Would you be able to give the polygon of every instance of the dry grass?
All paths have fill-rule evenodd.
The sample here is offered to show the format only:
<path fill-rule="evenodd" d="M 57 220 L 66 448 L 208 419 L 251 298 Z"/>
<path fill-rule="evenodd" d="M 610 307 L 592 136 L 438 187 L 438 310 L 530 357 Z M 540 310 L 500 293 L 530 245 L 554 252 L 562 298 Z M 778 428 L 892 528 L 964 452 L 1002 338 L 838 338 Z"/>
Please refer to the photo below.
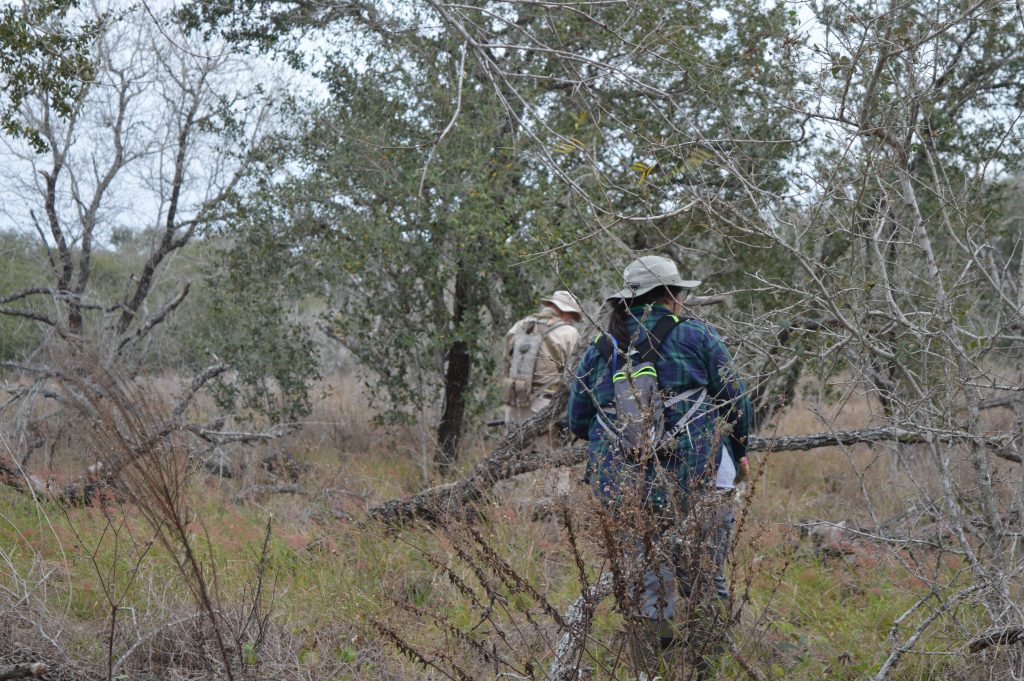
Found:
<path fill-rule="evenodd" d="M 793 523 L 812 517 L 840 520 L 865 513 L 866 507 L 859 476 L 863 474 L 866 487 L 876 490 L 887 487 L 892 469 L 889 450 L 883 446 L 858 445 L 850 448 L 829 447 L 803 452 L 775 452 L 755 457 L 755 476 L 763 470 L 762 488 L 752 509 L 758 516 L 775 523 Z M 761 434 L 768 435 L 773 432 L 797 435 L 875 425 L 876 406 L 867 397 L 852 397 L 837 405 L 823 405 L 805 396 L 796 400 L 778 419 L 774 429 L 765 429 Z"/>
<path fill-rule="evenodd" d="M 397 534 L 361 519 L 367 504 L 430 485 L 421 466 L 430 431 L 376 425 L 354 378 L 343 378 L 323 387 L 313 415 L 299 432 L 263 447 L 237 446 L 231 455 L 248 462 L 241 476 L 229 480 L 211 477 L 193 480 L 187 491 L 193 509 L 192 540 L 215 579 L 214 591 L 226 626 L 236 631 L 253 609 L 253 585 L 263 564 L 261 607 L 267 622 L 262 635 L 227 643 L 243 678 L 306 679 L 406 679 L 439 678 L 386 640 L 381 626 L 398 632 L 415 650 L 449 654 L 473 678 L 493 678 L 493 666 L 462 645 L 435 618 L 490 643 L 515 633 L 525 659 L 547 660 L 544 638 L 556 635 L 538 600 L 496 581 L 485 559 L 459 557 L 468 544 L 457 528 L 445 532 L 413 527 Z M 739 633 L 752 661 L 765 678 L 855 678 L 869 672 L 884 654 L 890 624 L 920 592 L 920 581 L 909 577 L 896 555 L 867 548 L 834 557 L 799 539 L 791 523 L 809 518 L 866 521 L 870 505 L 881 515 L 898 512 L 909 497 L 905 473 L 887 446 L 859 447 L 796 453 L 777 452 L 754 461 L 756 479 L 731 567 L 735 592 L 747 600 Z M 4 512 L 0 527 L 0 620 L 10 633 L 0 659 L 42 656 L 73 678 L 216 678 L 207 623 L 199 615 L 168 547 L 148 546 L 155 533 L 130 503 L 108 500 L 105 504 L 67 510 L 13 491 L 2 491 Z M 558 514 L 538 507 L 550 494 L 550 474 L 508 487 L 478 519 L 488 546 L 558 611 L 579 594 L 579 563 Z M 796 402 L 778 421 L 778 431 L 790 434 L 869 425 L 874 409 L 862 396 L 818 412 L 813 395 Z M 586 571 L 591 580 L 601 562 L 586 489 L 574 487 L 570 497 Z M 301 494 L 253 494 L 255 486 L 289 481 L 257 464 L 270 451 L 288 451 L 304 466 L 296 483 Z M 481 627 L 481 612 L 456 582 L 471 584 L 495 583 L 511 607 Z M 608 666 L 622 620 L 608 600 L 595 611 L 594 636 L 606 643 L 594 650 Z M 957 656 L 908 662 L 905 678 L 938 678 L 966 668 Z M 486 450 L 486 440 L 478 434 L 464 465 Z M 726 658 L 719 678 L 734 678 L 743 672 Z M 109 594 L 124 595 L 113 629 Z M 265 527 L 272 516 L 272 537 L 264 550 Z M 160 391 L 173 392 L 174 381 L 166 377 Z M 951 571 L 957 566 L 940 562 L 935 570 Z M 925 470 L 924 461 L 907 464 Z"/>

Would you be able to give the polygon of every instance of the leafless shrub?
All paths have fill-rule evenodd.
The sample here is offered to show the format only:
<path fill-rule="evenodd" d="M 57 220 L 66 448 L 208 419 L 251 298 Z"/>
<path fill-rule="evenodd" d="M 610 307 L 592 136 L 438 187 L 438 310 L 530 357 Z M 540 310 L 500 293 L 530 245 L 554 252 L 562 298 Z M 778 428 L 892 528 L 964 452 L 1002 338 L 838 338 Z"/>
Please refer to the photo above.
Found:
<path fill-rule="evenodd" d="M 124 512 L 116 514 L 112 508 L 102 508 L 105 525 L 94 543 L 82 535 L 67 515 L 65 507 L 65 518 L 80 545 L 87 554 L 100 585 L 108 612 L 108 627 L 104 637 L 106 641 L 106 674 L 108 681 L 112 681 L 116 672 L 130 652 L 115 659 L 115 646 L 120 638 L 128 638 L 119 635 L 120 617 L 124 614 L 133 613 L 133 609 L 124 607 L 125 601 L 139 574 L 141 565 L 153 544 L 153 540 L 141 540 L 135 536 Z M 101 565 L 98 558 L 101 549 L 106 543 L 112 546 L 111 557 L 108 568 Z M 121 560 L 126 553 L 130 557 L 126 569 L 127 577 L 121 574 Z"/>
<path fill-rule="evenodd" d="M 588 678 L 618 678 L 642 671 L 665 678 L 702 678 L 722 659 L 728 659 L 750 678 L 762 678 L 755 668 L 764 657 L 756 633 L 737 634 L 753 574 L 747 570 L 743 580 L 733 582 L 729 599 L 716 599 L 711 577 L 715 572 L 711 535 L 722 504 L 735 504 L 735 499 L 713 493 L 702 503 L 669 509 L 655 515 L 635 492 L 609 507 L 582 489 L 557 503 L 552 519 L 559 536 L 538 555 L 523 556 L 516 535 L 495 535 L 497 511 L 475 506 L 471 514 L 447 515 L 447 522 L 436 525 L 432 546 L 413 546 L 429 568 L 428 573 L 400 578 L 390 582 L 386 607 L 370 621 L 375 632 L 414 664 L 451 679 L 491 677 L 544 679 L 548 681 Z M 635 616 L 641 607 L 644 574 L 667 560 L 694 575 L 689 592 L 681 594 L 668 631 L 677 638 L 654 670 L 634 654 L 643 640 L 651 637 Z M 455 597 L 467 611 L 455 619 L 447 609 Z M 412 547 L 400 534 L 395 541 Z M 557 575 L 544 568 L 558 565 Z M 674 591 L 678 584 L 674 581 L 666 587 Z"/>
<path fill-rule="evenodd" d="M 61 385 L 68 398 L 91 417 L 90 428 L 81 435 L 107 473 L 114 489 L 128 500 L 153 529 L 155 538 L 173 559 L 194 600 L 205 616 L 216 653 L 222 666 L 220 672 L 233 681 L 237 666 L 231 658 L 226 634 L 228 627 L 218 603 L 215 563 L 204 560 L 196 530 L 205 531 L 201 520 L 190 506 L 187 491 L 190 468 L 189 434 L 167 426 L 173 421 L 170 411 L 160 402 L 147 395 L 138 383 L 120 378 L 82 351 L 75 356 L 78 361 L 61 372 Z"/>

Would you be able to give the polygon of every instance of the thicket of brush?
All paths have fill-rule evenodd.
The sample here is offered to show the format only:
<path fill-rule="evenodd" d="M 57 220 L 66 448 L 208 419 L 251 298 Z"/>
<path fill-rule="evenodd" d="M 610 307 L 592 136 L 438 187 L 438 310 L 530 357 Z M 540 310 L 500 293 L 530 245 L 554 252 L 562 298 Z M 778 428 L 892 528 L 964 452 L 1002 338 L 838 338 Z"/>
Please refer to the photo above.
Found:
<path fill-rule="evenodd" d="M 412 432 L 373 426 L 352 385 L 332 392 L 308 428 L 266 446 L 240 446 L 230 452 L 237 475 L 228 480 L 197 469 L 194 440 L 168 428 L 172 402 L 144 380 L 129 381 L 95 370 L 66 372 L 64 397 L 77 406 L 78 456 L 100 462 L 110 483 L 84 507 L 5 488 L 0 533 L 0 661 L 47 661 L 52 679 L 334 679 L 637 678 L 629 643 L 635 631 L 624 613 L 636 592 L 626 542 L 658 543 L 665 535 L 645 514 L 610 513 L 580 484 L 562 498 L 555 491 L 553 470 L 504 483 L 489 500 L 434 526 L 388 527 L 369 520 L 363 511 L 374 502 L 425 487 Z M 746 493 L 737 503 L 737 531 L 728 566 L 732 598 L 710 614 L 685 603 L 675 620 L 676 632 L 687 644 L 665 661 L 664 678 L 696 678 L 703 668 L 720 678 L 858 678 L 877 669 L 888 654 L 896 620 L 920 597 L 923 584 L 948 584 L 965 577 L 959 556 L 925 545 L 893 548 L 855 530 L 868 520 L 861 490 L 892 485 L 891 513 L 898 523 L 900 467 L 914 467 L 913 459 L 896 463 L 887 448 L 860 448 L 762 456 Z M 980 678 L 994 648 L 974 655 L 968 649 L 978 612 L 968 598 L 949 606 L 955 615 L 920 638 L 900 668 L 900 678 Z M 781 419 L 787 433 L 818 430 L 817 418 L 799 400 Z M 847 404 L 836 426 L 869 420 L 868 404 Z M 844 519 L 853 533 L 811 522 L 814 518 Z M 901 635 L 921 624 L 914 612 L 898 623 Z M 480 434 L 476 451 L 487 450 L 486 434 Z"/>

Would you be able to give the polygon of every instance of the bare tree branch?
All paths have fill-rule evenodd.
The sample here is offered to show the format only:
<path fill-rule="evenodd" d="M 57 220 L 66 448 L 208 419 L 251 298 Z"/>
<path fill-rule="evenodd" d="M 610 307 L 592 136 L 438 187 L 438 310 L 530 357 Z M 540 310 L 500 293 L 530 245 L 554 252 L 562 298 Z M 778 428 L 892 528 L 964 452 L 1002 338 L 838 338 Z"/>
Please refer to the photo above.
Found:
<path fill-rule="evenodd" d="M 198 374 L 193 379 L 187 388 L 178 399 L 176 404 L 171 413 L 171 420 L 176 422 L 180 420 L 200 389 L 207 383 L 217 377 L 228 369 L 228 365 L 220 361 L 218 361 L 204 369 Z"/>
<path fill-rule="evenodd" d="M 187 424 L 181 428 L 196 435 L 205 441 L 216 444 L 266 442 L 279 438 L 294 430 L 294 426 L 288 425 L 278 425 L 261 432 L 227 431 L 222 431 L 205 428 L 199 425 Z"/>
<path fill-rule="evenodd" d="M 161 323 L 184 301 L 188 294 L 190 289 L 190 282 L 186 282 L 180 292 L 163 306 L 152 316 L 141 325 L 130 335 L 124 336 L 120 341 L 117 347 L 118 352 L 124 349 L 127 344 L 136 342 L 146 336 L 155 327 Z"/>

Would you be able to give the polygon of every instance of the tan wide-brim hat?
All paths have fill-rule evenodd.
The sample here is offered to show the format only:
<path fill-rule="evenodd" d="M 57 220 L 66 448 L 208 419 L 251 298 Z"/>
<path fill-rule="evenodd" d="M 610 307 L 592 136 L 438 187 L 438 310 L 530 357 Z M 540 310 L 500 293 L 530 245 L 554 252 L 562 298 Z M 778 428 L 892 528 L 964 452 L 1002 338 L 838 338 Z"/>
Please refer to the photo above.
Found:
<path fill-rule="evenodd" d="M 583 317 L 582 307 L 578 301 L 569 291 L 563 290 L 559 290 L 554 292 L 551 296 L 542 298 L 541 301 L 552 305 L 561 311 L 569 313 L 574 313 Z"/>
<path fill-rule="evenodd" d="M 694 288 L 700 285 L 702 281 L 682 279 L 675 263 L 670 259 L 665 257 L 652 255 L 642 257 L 630 263 L 624 271 L 625 287 L 606 298 L 606 300 L 635 298 L 659 287 Z"/>

